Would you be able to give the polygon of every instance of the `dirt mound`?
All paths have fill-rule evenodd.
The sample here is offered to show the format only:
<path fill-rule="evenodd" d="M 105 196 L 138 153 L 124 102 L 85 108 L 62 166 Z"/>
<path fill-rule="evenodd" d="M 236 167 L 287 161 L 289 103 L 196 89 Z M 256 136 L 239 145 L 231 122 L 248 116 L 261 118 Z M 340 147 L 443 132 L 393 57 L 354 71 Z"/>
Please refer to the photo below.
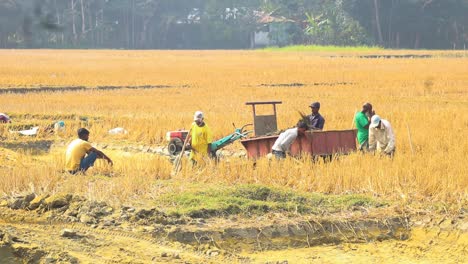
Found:
<path fill-rule="evenodd" d="M 418 239 L 420 233 L 413 233 L 411 228 L 433 230 L 438 227 L 439 233 L 461 232 L 462 244 L 468 228 L 463 213 L 456 217 L 439 217 L 428 214 L 418 213 L 412 223 L 407 213 L 400 215 L 391 208 L 374 207 L 364 210 L 363 205 L 376 202 L 355 196 L 327 200 L 320 196 L 303 196 L 262 186 L 246 185 L 223 191 L 205 191 L 201 193 L 189 193 L 171 201 L 189 206 L 198 200 L 200 207 L 183 214 L 163 211 L 155 207 L 140 208 L 129 205 L 114 207 L 105 202 L 91 201 L 80 196 L 63 193 L 37 195 L 32 193 L 3 198 L 0 203 L 0 247 L 5 258 L 19 257 L 31 263 L 52 263 L 56 262 L 73 263 L 87 262 L 104 263 L 142 263 L 155 262 L 180 263 L 189 262 L 193 263 L 262 261 L 270 261 L 277 252 L 283 252 L 292 262 L 301 260 L 288 254 L 295 252 L 308 260 L 308 252 L 304 250 L 341 245 L 336 250 L 343 250 L 347 248 L 366 248 L 375 243 L 410 245 L 412 240 Z M 239 207 L 226 214 L 227 207 L 209 207 L 230 202 L 237 203 Z M 302 209 L 302 214 L 288 212 L 291 201 L 298 206 L 308 204 Z M 345 203 L 350 210 L 336 211 L 336 201 L 342 209 Z M 314 207 L 319 205 L 328 210 L 318 214 Z M 239 210 L 250 215 L 234 214 Z M 204 210 L 212 213 L 196 215 Z M 455 249 L 462 253 L 457 243 Z M 436 244 L 438 238 L 432 238 Z M 458 237 L 455 242 L 460 243 Z"/>
<path fill-rule="evenodd" d="M 181 218 L 171 218 L 154 208 L 148 209 L 136 208 L 129 206 L 122 206 L 116 209 L 104 202 L 90 201 L 82 197 L 69 194 L 35 195 L 31 193 L 3 199 L 1 203 L 0 218 L 0 245 L 0 257 L 9 258 L 14 263 L 18 262 L 18 258 L 28 263 L 175 263 L 210 263 L 210 260 L 205 261 L 193 252 L 178 245 L 169 244 L 160 239 L 154 239 L 152 232 L 157 233 L 164 230 L 164 226 L 168 225 L 183 224 L 185 220 Z"/>
<path fill-rule="evenodd" d="M 182 217 L 170 217 L 155 208 L 146 209 L 142 208 L 138 209 L 130 206 L 121 206 L 121 208 L 115 209 L 104 202 L 90 201 L 82 197 L 76 195 L 59 193 L 51 195 L 46 194 L 38 195 L 31 193 L 24 195 L 18 195 L 4 199 L 0 204 L 0 206 L 7 207 L 14 210 L 23 209 L 35 214 L 38 219 L 46 219 L 50 222 L 75 223 L 81 223 L 96 226 L 117 226 L 123 224 L 124 222 L 137 224 L 141 225 L 146 224 L 182 224 L 187 221 Z"/>

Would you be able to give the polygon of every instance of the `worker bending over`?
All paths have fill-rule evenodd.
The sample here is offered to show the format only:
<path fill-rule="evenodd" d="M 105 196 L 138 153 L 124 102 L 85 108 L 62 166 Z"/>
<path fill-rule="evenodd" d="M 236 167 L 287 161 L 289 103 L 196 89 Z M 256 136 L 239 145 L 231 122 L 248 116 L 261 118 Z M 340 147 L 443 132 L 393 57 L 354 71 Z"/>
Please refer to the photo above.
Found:
<path fill-rule="evenodd" d="M 385 154 L 389 156 L 393 157 L 395 150 L 395 138 L 392 127 L 388 121 L 380 118 L 378 115 L 374 115 L 371 119 L 369 130 L 369 150 L 373 151 L 377 150 L 377 152 Z"/>
<path fill-rule="evenodd" d="M 104 159 L 110 164 L 113 165 L 112 160 L 101 151 L 98 150 L 91 146 L 91 145 L 88 141 L 90 132 L 84 128 L 80 128 L 78 131 L 78 139 L 73 140 L 69 145 L 66 152 L 66 169 L 69 173 L 74 174 L 81 172 L 86 172 L 86 170 L 93 166 L 97 158 Z"/>
<path fill-rule="evenodd" d="M 298 136 L 303 136 L 305 135 L 305 131 L 309 129 L 308 125 L 304 122 L 303 121 L 299 121 L 296 126 L 297 127 L 293 128 L 287 130 L 280 134 L 278 138 L 275 142 L 272 148 L 272 154 L 278 159 L 282 159 L 286 158 L 286 152 L 288 152 L 292 144 Z"/>

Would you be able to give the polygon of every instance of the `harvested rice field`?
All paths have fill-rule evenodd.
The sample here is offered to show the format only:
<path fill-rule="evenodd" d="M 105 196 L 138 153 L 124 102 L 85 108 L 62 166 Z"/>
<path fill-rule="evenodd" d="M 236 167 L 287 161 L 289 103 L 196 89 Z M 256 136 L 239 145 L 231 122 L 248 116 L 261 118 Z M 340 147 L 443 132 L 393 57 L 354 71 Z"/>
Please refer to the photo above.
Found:
<path fill-rule="evenodd" d="M 9 115 L 11 123 L 0 123 L 0 257 L 9 263 L 371 263 L 463 263 L 467 257 L 468 168 L 465 164 L 468 153 L 468 57 L 467 52 L 383 50 L 365 52 L 217 51 L 32 50 L 0 50 L 0 112 Z M 244 103 L 250 101 L 282 101 L 276 106 L 278 130 L 292 128 L 301 117 L 300 112 L 310 114 L 310 102 L 320 101 L 326 131 L 355 129 L 353 117 L 365 102 L 371 102 L 376 113 L 391 123 L 396 137 L 396 152 L 393 159 L 357 151 L 323 160 L 304 155 L 279 161 L 265 157 L 251 159 L 239 140 L 218 151 L 219 161 L 210 160 L 203 166 L 195 167 L 184 157 L 181 171 L 175 175 L 173 169 L 174 158 L 168 154 L 166 132 L 190 128 L 195 111 L 202 110 L 216 140 L 231 134 L 235 127 L 253 123 L 252 108 Z M 65 151 L 81 126 L 90 130 L 90 142 L 113 160 L 113 167 L 100 160 L 84 175 L 70 175 L 65 169 Z M 270 114 L 270 107 L 257 105 L 257 114 Z M 54 130 L 54 124 L 63 120 L 64 128 Z"/>

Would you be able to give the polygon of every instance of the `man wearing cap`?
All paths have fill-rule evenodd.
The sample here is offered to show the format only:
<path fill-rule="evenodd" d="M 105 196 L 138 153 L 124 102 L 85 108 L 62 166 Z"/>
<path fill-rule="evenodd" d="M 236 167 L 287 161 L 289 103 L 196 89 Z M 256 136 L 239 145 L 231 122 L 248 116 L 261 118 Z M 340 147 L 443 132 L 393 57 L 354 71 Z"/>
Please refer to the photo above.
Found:
<path fill-rule="evenodd" d="M 191 142 L 191 149 L 190 158 L 193 164 L 199 164 L 207 157 L 211 154 L 212 133 L 210 129 L 204 120 L 204 115 L 202 111 L 197 111 L 194 115 L 194 122 L 191 127 L 191 133 L 188 140 Z"/>
<path fill-rule="evenodd" d="M 287 152 L 294 141 L 298 136 L 302 136 L 306 133 L 304 132 L 309 129 L 308 125 L 304 122 L 303 121 L 299 121 L 296 126 L 295 128 L 292 128 L 285 131 L 279 135 L 272 148 L 272 154 L 278 159 L 282 159 L 286 158 L 286 152 Z"/>
<path fill-rule="evenodd" d="M 308 115 L 307 118 L 307 124 L 311 130 L 323 130 L 325 120 L 321 115 L 319 112 L 320 107 L 320 103 L 318 102 L 313 102 L 310 106 L 310 107 L 312 111 L 311 115 Z"/>
<path fill-rule="evenodd" d="M 359 143 L 360 147 L 359 149 L 362 151 L 368 151 L 369 149 L 369 141 L 368 143 L 369 131 L 370 119 L 375 113 L 372 109 L 372 105 L 369 103 L 365 103 L 362 107 L 362 111 L 357 113 L 356 114 L 354 119 L 357 130 L 358 130 L 357 135 L 357 139 Z"/>
<path fill-rule="evenodd" d="M 370 122 L 369 131 L 369 150 L 372 151 L 378 150 L 377 151 L 393 157 L 395 150 L 395 139 L 392 127 L 388 121 L 380 118 L 381 117 L 377 115 L 373 115 Z"/>
<path fill-rule="evenodd" d="M 102 152 L 92 147 L 88 141 L 90 132 L 84 128 L 79 128 L 78 131 L 78 139 L 73 140 L 69 145 L 66 152 L 66 169 L 69 173 L 74 174 L 80 172 L 84 173 L 88 169 L 93 166 L 97 158 L 104 159 L 110 164 L 113 165 L 113 161 Z"/>

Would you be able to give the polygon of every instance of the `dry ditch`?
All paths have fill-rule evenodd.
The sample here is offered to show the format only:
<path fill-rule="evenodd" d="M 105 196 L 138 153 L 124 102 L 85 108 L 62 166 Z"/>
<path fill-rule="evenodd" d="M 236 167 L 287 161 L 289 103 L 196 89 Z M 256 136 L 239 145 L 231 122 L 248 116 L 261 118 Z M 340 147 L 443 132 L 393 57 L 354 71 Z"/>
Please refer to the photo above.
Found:
<path fill-rule="evenodd" d="M 286 217 L 262 216 L 252 219 L 246 219 L 233 216 L 226 218 L 197 218 L 167 215 L 156 208 L 137 208 L 130 206 L 114 208 L 103 202 L 88 201 L 82 197 L 69 194 L 38 195 L 30 194 L 4 198 L 0 203 L 0 239 L 3 245 L 2 254 L 6 257 L 18 256 L 28 263 L 53 263 L 59 261 L 70 263 L 86 263 L 86 259 L 98 259 L 104 263 L 118 263 L 124 260 L 132 263 L 137 260 L 159 262 L 185 261 L 191 263 L 216 262 L 222 259 L 250 263 L 240 255 L 244 252 L 259 252 L 267 250 L 279 250 L 291 248 L 305 248 L 326 244 L 361 243 L 391 239 L 404 240 L 409 237 L 408 218 L 399 216 L 387 217 L 367 215 L 340 217 L 330 215 L 325 217 L 307 216 Z M 152 255 L 145 256 L 126 241 L 156 247 Z M 112 245 L 121 243 L 117 257 L 105 257 L 103 252 L 116 250 Z M 51 235 L 40 238 L 41 230 L 46 230 Z M 67 246 L 54 247 L 60 240 L 65 241 Z M 128 250 L 132 252 L 121 253 Z"/>
<path fill-rule="evenodd" d="M 170 240 L 197 246 L 204 244 L 212 244 L 224 249 L 228 249 L 234 252 L 249 251 L 276 250 L 291 248 L 297 248 L 310 247 L 325 244 L 339 244 L 344 242 L 351 243 L 361 243 L 373 241 L 380 241 L 391 239 L 406 240 L 409 235 L 409 229 L 407 225 L 407 219 L 396 217 L 393 218 L 369 219 L 360 219 L 336 221 L 325 220 L 325 219 L 304 220 L 294 223 L 284 223 L 243 226 L 234 225 L 214 230 L 210 227 L 205 228 L 201 227 L 195 228 L 181 228 L 168 232 L 167 236 Z"/>

